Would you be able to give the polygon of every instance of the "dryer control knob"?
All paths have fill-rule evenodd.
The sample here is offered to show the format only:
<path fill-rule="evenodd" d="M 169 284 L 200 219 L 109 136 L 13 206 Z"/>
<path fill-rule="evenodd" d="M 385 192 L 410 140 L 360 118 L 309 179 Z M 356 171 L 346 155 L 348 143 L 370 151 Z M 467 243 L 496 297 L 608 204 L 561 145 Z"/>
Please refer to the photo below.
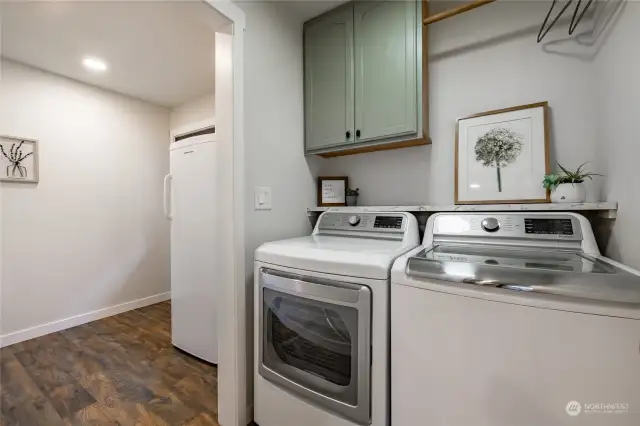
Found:
<path fill-rule="evenodd" d="M 490 217 L 489 218 L 485 218 L 481 223 L 482 228 L 486 231 L 489 232 L 495 232 L 500 229 L 500 223 L 496 218 Z"/>
<path fill-rule="evenodd" d="M 360 222 L 361 218 L 357 215 L 353 215 L 348 218 L 348 223 L 352 226 L 357 226 Z"/>

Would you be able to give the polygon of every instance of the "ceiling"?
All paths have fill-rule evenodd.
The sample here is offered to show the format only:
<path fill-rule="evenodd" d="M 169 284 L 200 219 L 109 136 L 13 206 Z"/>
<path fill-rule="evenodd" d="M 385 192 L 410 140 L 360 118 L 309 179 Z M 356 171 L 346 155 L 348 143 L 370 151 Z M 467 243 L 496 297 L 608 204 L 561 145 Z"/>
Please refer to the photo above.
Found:
<path fill-rule="evenodd" d="M 227 28 L 231 22 L 202 2 L 57 2 L 0 2 L 0 15 L 2 19 L 2 56 L 32 66 L 106 89 L 115 91 L 167 107 L 173 107 L 214 91 L 214 32 Z M 102 73 L 90 72 L 81 65 L 84 56 L 97 56 L 108 63 L 109 71 Z"/>

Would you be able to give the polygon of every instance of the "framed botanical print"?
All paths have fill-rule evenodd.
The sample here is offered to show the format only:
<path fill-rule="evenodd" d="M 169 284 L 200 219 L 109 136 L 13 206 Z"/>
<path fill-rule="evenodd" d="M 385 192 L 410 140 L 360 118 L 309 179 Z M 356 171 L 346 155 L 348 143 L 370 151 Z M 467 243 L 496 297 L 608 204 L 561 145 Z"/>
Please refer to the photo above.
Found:
<path fill-rule="evenodd" d="M 346 191 L 348 187 L 348 177 L 318 177 L 318 206 L 346 206 Z"/>
<path fill-rule="evenodd" d="M 6 136 L 0 136 L 0 181 L 31 183 L 38 183 L 38 148 L 36 140 Z"/>
<path fill-rule="evenodd" d="M 549 147 L 548 102 L 544 102 L 482 113 L 458 120 L 455 150 L 455 204 L 530 203 L 549 202 L 549 193 L 541 184 L 544 175 L 549 173 Z"/>

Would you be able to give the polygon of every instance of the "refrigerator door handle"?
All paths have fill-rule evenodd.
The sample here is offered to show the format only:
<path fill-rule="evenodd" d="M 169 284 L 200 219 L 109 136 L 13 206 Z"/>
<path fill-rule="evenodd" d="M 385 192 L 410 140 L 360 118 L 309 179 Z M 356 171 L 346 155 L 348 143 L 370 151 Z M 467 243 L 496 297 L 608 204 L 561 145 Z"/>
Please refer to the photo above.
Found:
<path fill-rule="evenodd" d="M 169 182 L 172 178 L 171 174 L 167 174 L 164 178 L 163 199 L 163 208 L 165 217 L 169 220 L 173 219 L 172 218 L 171 211 L 171 206 L 169 205 L 169 201 L 170 195 L 167 193 L 170 189 Z"/>

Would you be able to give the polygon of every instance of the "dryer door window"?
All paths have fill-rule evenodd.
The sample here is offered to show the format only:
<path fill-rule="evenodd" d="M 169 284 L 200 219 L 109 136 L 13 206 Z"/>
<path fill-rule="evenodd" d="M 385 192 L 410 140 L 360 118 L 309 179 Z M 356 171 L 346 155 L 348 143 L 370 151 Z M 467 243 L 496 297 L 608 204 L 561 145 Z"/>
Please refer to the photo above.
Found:
<path fill-rule="evenodd" d="M 357 376 L 357 370 L 353 364 L 357 359 L 357 309 L 337 307 L 328 304 L 313 302 L 295 296 L 273 294 L 271 290 L 265 289 L 270 304 L 265 307 L 267 311 L 265 334 L 265 343 L 269 357 L 265 361 L 277 370 L 282 363 L 310 374 L 317 378 L 341 387 L 347 387 Z M 344 396 L 344 402 L 355 404 L 355 395 Z"/>
<path fill-rule="evenodd" d="M 370 375 L 370 290 L 365 286 L 345 284 L 345 287 L 295 279 L 294 291 L 277 286 L 291 284 L 287 278 L 270 275 L 264 281 L 267 285 L 261 287 L 261 353 L 260 372 L 262 376 L 278 384 L 300 393 L 327 407 L 341 411 L 343 415 L 359 420 L 369 420 Z"/>

